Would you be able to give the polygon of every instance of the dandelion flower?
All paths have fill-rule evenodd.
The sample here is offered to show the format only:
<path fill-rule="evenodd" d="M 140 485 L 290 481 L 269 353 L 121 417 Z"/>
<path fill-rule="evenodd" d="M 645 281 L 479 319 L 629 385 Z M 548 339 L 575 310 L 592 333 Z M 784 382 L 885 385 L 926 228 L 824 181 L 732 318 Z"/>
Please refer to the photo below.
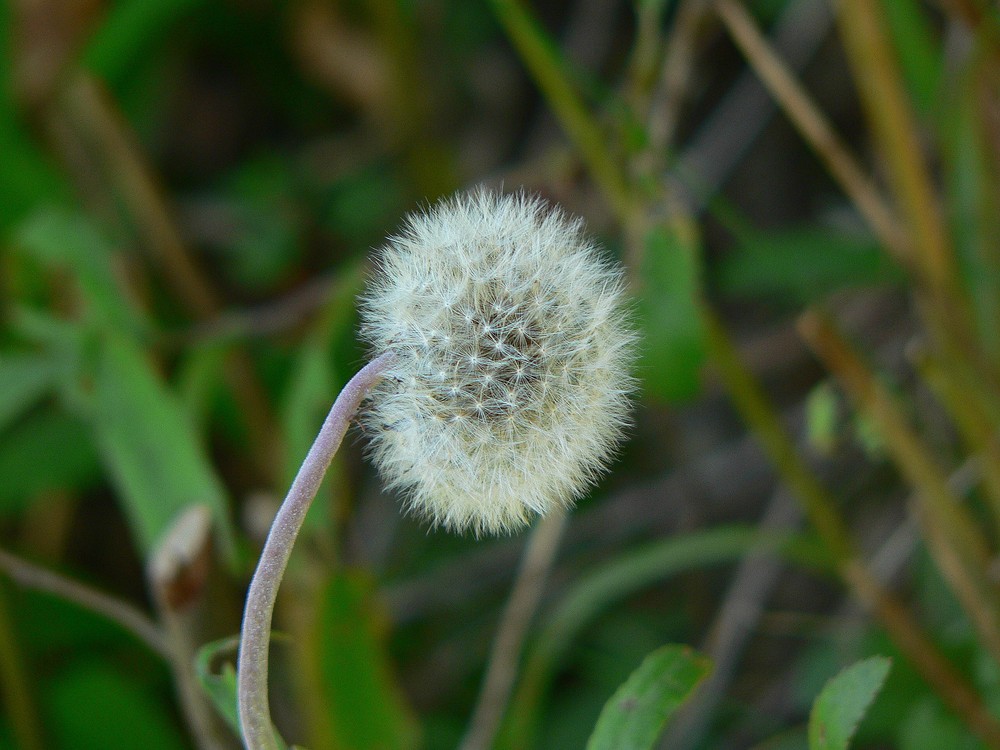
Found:
<path fill-rule="evenodd" d="M 381 249 L 368 289 L 361 300 L 361 335 L 376 355 L 391 351 L 396 355 L 383 380 L 373 389 L 362 417 L 374 463 L 389 486 L 400 489 L 410 510 L 437 525 L 480 533 L 509 532 L 556 508 L 569 506 L 603 473 L 628 424 L 635 338 L 627 316 L 622 271 L 605 259 L 584 233 L 583 224 L 537 198 L 523 195 L 505 196 L 479 191 L 441 202 L 424 213 L 409 216 L 402 231 Z"/>

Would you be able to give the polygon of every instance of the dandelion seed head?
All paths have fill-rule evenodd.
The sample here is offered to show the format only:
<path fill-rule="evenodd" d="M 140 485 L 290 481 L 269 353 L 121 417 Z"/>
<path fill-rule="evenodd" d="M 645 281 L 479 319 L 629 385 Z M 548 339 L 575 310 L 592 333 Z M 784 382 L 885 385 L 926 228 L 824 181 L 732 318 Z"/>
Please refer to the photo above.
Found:
<path fill-rule="evenodd" d="M 627 316 L 622 271 L 605 260 L 584 232 L 582 223 L 535 197 L 479 191 L 444 201 L 407 219 L 402 231 L 382 248 L 361 303 L 361 335 L 376 355 L 391 349 L 398 357 L 374 391 L 362 416 L 370 442 L 373 461 L 388 485 L 401 491 L 410 510 L 437 525 L 480 533 L 510 532 L 556 508 L 569 506 L 604 472 L 628 424 L 635 338 Z"/>

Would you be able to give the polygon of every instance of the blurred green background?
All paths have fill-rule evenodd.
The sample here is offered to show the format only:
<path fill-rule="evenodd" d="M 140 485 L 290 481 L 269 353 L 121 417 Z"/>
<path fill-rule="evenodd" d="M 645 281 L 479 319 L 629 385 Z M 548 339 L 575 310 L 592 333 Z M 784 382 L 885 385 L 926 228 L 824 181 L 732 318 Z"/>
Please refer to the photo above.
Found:
<path fill-rule="evenodd" d="M 986 708 L 1000 708 L 995 592 L 1000 455 L 1000 22 L 994 5 L 976 0 L 828 2 L 813 0 L 586 0 L 520 3 L 503 0 L 0 0 L 0 571 L 0 748 L 54 749 L 236 747 L 222 715 L 232 708 L 231 665 L 243 594 L 270 519 L 339 388 L 365 361 L 353 335 L 367 256 L 408 212 L 475 184 L 537 192 L 577 215 L 629 272 L 643 344 L 635 431 L 611 473 L 572 514 L 535 613 L 495 747 L 583 748 L 603 704 L 648 652 L 665 643 L 689 643 L 714 660 L 716 673 L 661 740 L 669 748 L 802 748 L 811 699 L 841 666 L 876 652 L 895 657 L 888 682 L 861 728 L 856 748 L 980 748 L 983 737 L 914 663 L 848 574 L 835 523 Z M 526 537 L 474 540 L 429 529 L 402 513 L 363 459 L 364 435 L 351 432 L 310 514 L 279 597 L 272 670 L 274 719 L 288 740 L 314 749 L 453 748 L 463 738 Z M 813 335 L 813 355 L 795 326 L 822 307 L 864 352 L 861 377 Z M 767 36 L 779 70 L 746 45 L 747 21 Z M 826 505 L 794 503 L 810 493 L 803 475 L 824 487 Z M 889 416 L 864 380 L 869 374 L 893 398 Z M 819 132 L 794 112 L 804 104 L 822 112 Z M 781 99 L 782 70 L 803 87 Z M 759 385 L 767 404 L 739 392 Z M 945 498 L 928 510 L 913 497 Z"/>

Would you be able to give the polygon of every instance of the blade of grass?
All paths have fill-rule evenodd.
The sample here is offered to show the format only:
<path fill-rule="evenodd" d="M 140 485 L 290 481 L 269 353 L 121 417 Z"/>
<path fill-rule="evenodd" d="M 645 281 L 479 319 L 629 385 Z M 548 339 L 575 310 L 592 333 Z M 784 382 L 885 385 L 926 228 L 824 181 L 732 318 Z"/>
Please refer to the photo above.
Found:
<path fill-rule="evenodd" d="M 94 407 L 91 414 L 95 438 L 102 451 L 106 466 L 118 489 L 120 501 L 132 527 L 136 542 L 145 557 L 149 555 L 175 519 L 188 507 L 203 503 L 212 510 L 222 554 L 230 564 L 235 565 L 235 540 L 225 490 L 199 438 L 185 418 L 183 410 L 175 396 L 152 368 L 141 349 L 125 336 L 108 334 L 101 345 L 94 389 Z"/>

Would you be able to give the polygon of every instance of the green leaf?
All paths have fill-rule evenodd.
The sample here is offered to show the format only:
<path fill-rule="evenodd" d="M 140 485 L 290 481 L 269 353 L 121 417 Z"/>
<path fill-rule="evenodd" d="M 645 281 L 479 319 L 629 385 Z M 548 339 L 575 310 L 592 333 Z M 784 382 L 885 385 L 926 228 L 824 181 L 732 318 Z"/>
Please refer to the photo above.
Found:
<path fill-rule="evenodd" d="M 861 720 L 883 685 L 890 670 L 891 660 L 885 657 L 875 656 L 859 662 L 845 669 L 827 683 L 814 703 L 809 722 L 809 750 L 846 750 Z"/>
<path fill-rule="evenodd" d="M 52 361 L 48 357 L 32 354 L 19 354 L 6 357 L 0 361 L 0 432 L 6 429 L 12 422 L 35 406 L 54 384 L 55 374 Z"/>
<path fill-rule="evenodd" d="M 124 0 L 110 5 L 107 15 L 86 45 L 83 55 L 83 64 L 102 79 L 116 81 L 130 72 L 153 43 L 162 43 L 170 25 L 203 4 L 203 0 Z"/>
<path fill-rule="evenodd" d="M 237 680 L 235 667 L 231 661 L 224 662 L 216 673 L 211 666 L 222 658 L 234 656 L 238 650 L 240 640 L 238 635 L 209 643 L 199 648 L 195 661 L 195 672 L 200 685 L 220 715 L 239 737 L 240 733 L 237 702 Z"/>
<path fill-rule="evenodd" d="M 216 710 L 237 737 L 242 737 L 238 715 L 237 694 L 237 675 L 233 659 L 238 651 L 240 636 L 232 636 L 208 643 L 201 647 L 195 657 L 195 672 L 196 678 Z M 280 750 L 286 750 L 286 746 L 276 728 L 274 734 Z M 218 670 L 213 667 L 220 663 Z"/>
<path fill-rule="evenodd" d="M 711 666 L 707 659 L 684 646 L 667 645 L 651 653 L 615 693 L 605 706 L 587 745 L 588 750 L 646 750 L 652 747 L 663 728 L 678 708 L 692 693 L 697 686 L 710 672 Z"/>
<path fill-rule="evenodd" d="M 412 748 L 416 743 L 418 728 L 393 675 L 386 651 L 379 614 L 375 606 L 372 584 L 365 576 L 353 574 L 337 574 L 327 584 L 311 636 L 306 645 L 310 659 L 319 669 L 318 677 L 327 726 L 323 730 L 333 737 L 333 746 L 364 750 L 391 750 L 395 748 Z"/>
<path fill-rule="evenodd" d="M 106 465 L 118 489 L 120 499 L 138 545 L 144 554 L 149 554 L 173 521 L 190 505 L 205 504 L 212 510 L 223 551 L 233 561 L 235 553 L 225 491 L 179 401 L 153 370 L 139 348 L 127 338 L 108 334 L 104 339 L 99 353 L 95 387 L 94 430 Z"/>
<path fill-rule="evenodd" d="M 699 305 L 700 285 L 699 259 L 694 243 L 681 230 L 670 227 L 657 227 L 646 236 L 645 251 L 641 272 L 641 289 L 638 312 L 643 329 L 643 350 L 640 366 L 645 392 L 654 397 L 669 401 L 691 398 L 699 389 L 699 374 L 706 355 Z"/>
<path fill-rule="evenodd" d="M 53 747 L 77 750 L 106 750 L 110 748 L 141 748 L 145 750 L 183 750 L 188 747 L 183 731 L 173 717 L 173 710 L 163 693 L 151 690 L 143 681 L 143 676 L 102 661 L 91 660 L 67 667 L 46 686 L 45 705 L 47 710 L 46 728 L 53 738 Z"/>
<path fill-rule="evenodd" d="M 85 215 L 59 209 L 45 209 L 35 213 L 21 226 L 16 235 L 16 244 L 24 252 L 46 267 L 68 272 L 77 284 L 89 311 L 98 321 L 116 330 L 137 331 L 142 321 L 140 316 L 124 296 L 113 267 L 114 247 Z"/>
<path fill-rule="evenodd" d="M 838 288 L 848 285 L 883 283 L 901 278 L 899 271 L 871 238 L 863 235 L 848 234 L 821 227 L 810 227 L 764 234 L 755 233 L 743 239 L 737 250 L 726 256 L 719 265 L 717 282 L 725 294 L 734 296 L 763 297 L 785 306 L 799 306 L 819 298 Z"/>
<path fill-rule="evenodd" d="M 51 409 L 38 412 L 7 432 L 0 441 L 0 513 L 12 513 L 24 510 L 42 493 L 60 489 L 82 489 L 95 483 L 100 475 L 100 466 L 96 448 L 86 425 L 75 418 Z"/>

